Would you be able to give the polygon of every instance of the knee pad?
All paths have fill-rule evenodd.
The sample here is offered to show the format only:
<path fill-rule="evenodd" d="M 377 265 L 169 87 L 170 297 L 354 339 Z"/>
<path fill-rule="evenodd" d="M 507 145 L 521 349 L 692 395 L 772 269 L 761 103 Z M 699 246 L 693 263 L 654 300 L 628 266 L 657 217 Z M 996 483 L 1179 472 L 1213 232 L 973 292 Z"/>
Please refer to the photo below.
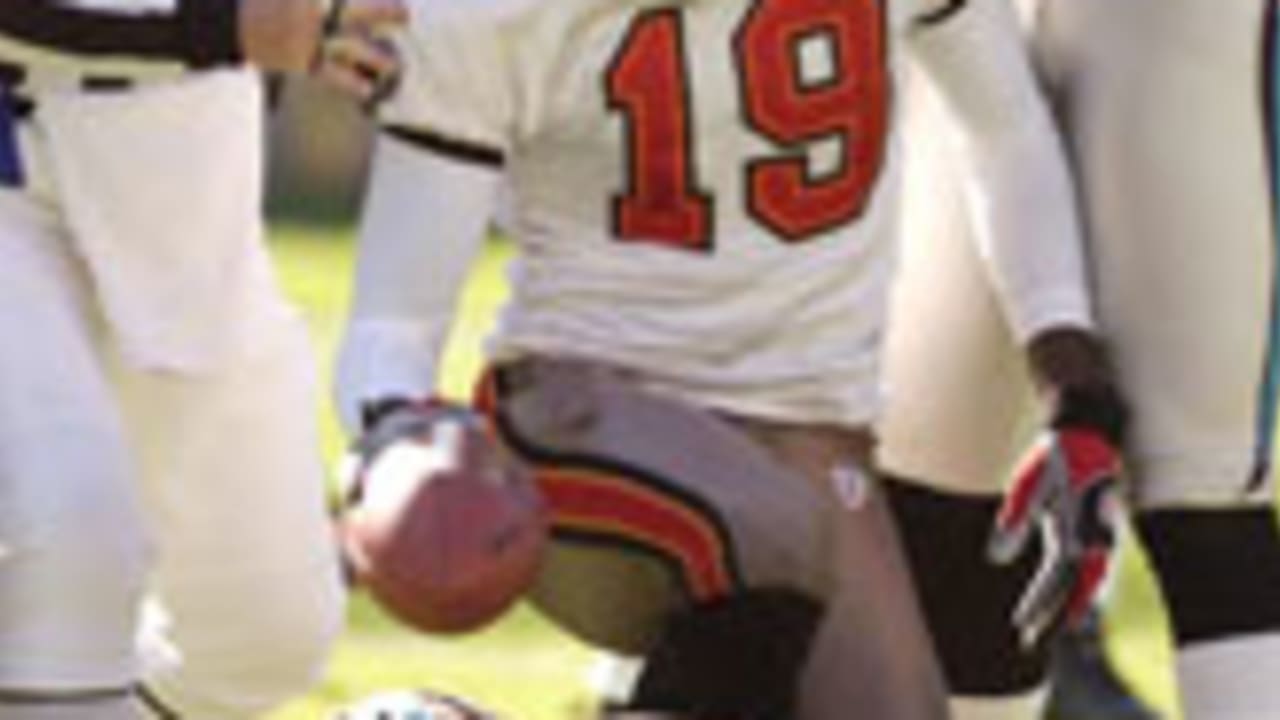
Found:
<path fill-rule="evenodd" d="M 1172 620 L 1178 645 L 1280 630 L 1280 533 L 1270 506 L 1214 510 L 1165 510 L 1142 512 L 1137 520 L 1139 535 L 1154 568 Z"/>
<path fill-rule="evenodd" d="M 1024 649 L 1011 620 L 1013 609 L 1035 569 L 1040 553 L 1038 535 L 1031 550 L 1006 567 L 987 560 L 986 550 L 1000 501 L 1000 496 L 954 494 L 935 491 L 918 482 L 886 476 L 884 486 L 910 564 L 920 601 L 952 695 L 1005 695 L 1024 692 L 1040 684 L 1046 677 L 1049 651 L 1043 644 Z"/>
<path fill-rule="evenodd" d="M 699 717 L 722 717 L 737 720 L 777 720 L 791 716 L 798 680 L 822 614 L 822 605 L 804 594 L 786 589 L 756 589 L 697 606 L 670 619 L 656 647 L 649 654 L 629 705 L 636 710 L 683 713 Z"/>

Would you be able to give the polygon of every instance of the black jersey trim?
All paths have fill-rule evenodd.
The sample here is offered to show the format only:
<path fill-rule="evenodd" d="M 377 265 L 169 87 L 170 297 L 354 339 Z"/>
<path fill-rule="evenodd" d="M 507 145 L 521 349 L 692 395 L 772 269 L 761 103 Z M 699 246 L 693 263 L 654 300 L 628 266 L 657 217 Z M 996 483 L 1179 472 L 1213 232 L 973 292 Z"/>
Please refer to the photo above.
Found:
<path fill-rule="evenodd" d="M 397 125 L 387 125 L 382 127 L 382 131 L 388 135 L 423 150 L 462 162 L 489 167 L 500 168 L 506 163 L 503 151 L 486 146 L 445 136 L 429 131 Z"/>
<path fill-rule="evenodd" d="M 114 56 L 147 61 L 172 61 L 201 66 L 237 61 L 239 54 L 238 31 L 238 3 L 232 0 L 181 0 L 176 12 L 127 13 L 72 7 L 50 0 L 6 0 L 6 7 L 0 15 L 0 33 L 22 42 L 75 56 L 94 57 Z"/>
<path fill-rule="evenodd" d="M 930 26 L 934 26 L 946 21 L 969 5 L 967 0 L 948 0 L 946 4 L 941 7 L 923 14 L 915 18 L 915 23 L 919 26 L 925 27 Z"/>
<path fill-rule="evenodd" d="M 244 59 L 239 34 L 239 16 L 240 0 L 179 0 L 179 18 L 186 41 L 185 58 L 190 66 L 197 68 L 237 63 Z"/>

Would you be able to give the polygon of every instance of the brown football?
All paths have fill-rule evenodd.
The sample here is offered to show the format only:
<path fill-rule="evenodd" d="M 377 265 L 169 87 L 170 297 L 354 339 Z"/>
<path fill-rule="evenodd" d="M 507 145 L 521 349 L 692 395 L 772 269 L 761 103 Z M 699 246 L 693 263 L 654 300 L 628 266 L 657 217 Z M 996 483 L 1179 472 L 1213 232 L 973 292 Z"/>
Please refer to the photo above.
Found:
<path fill-rule="evenodd" d="M 383 451 L 361 479 L 358 497 L 339 520 L 343 552 L 356 578 L 387 611 L 409 625 L 424 632 L 452 634 L 473 631 L 497 618 L 522 596 L 534 580 L 549 535 L 545 506 L 531 474 L 505 454 L 479 424 L 450 419 L 436 423 L 428 437 L 398 442 Z"/>

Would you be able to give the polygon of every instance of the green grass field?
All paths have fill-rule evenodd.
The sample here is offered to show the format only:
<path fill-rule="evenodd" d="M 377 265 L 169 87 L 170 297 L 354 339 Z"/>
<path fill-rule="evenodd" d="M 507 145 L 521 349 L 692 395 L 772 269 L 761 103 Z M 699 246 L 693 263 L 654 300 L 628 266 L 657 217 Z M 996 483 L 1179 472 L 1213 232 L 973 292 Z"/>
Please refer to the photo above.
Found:
<path fill-rule="evenodd" d="M 580 718 L 586 702 L 584 676 L 590 657 L 588 650 L 559 634 L 529 610 L 520 609 L 490 629 L 466 638 L 441 640 L 401 631 L 358 596 L 352 604 L 349 628 L 325 680 L 315 691 L 271 716 L 270 720 L 321 720 L 339 705 L 380 689 L 426 686 L 453 691 L 487 704 L 513 720 L 568 720 Z M 284 283 L 306 314 L 318 344 L 327 378 L 349 291 L 351 249 L 343 232 L 292 227 L 278 230 L 274 244 Z M 1162 716 L 1175 719 L 1163 620 L 1145 566 L 1129 546 L 1116 584 L 1112 615 L 1111 650 L 1142 694 L 1162 709 Z M 494 309 L 503 299 L 502 251 L 496 247 L 486 254 L 470 283 L 462 307 L 462 321 L 452 338 L 446 360 L 446 385 L 448 392 L 464 397 L 479 366 L 478 350 Z M 339 454 L 343 443 L 330 405 L 323 409 L 327 453 L 332 461 Z"/>

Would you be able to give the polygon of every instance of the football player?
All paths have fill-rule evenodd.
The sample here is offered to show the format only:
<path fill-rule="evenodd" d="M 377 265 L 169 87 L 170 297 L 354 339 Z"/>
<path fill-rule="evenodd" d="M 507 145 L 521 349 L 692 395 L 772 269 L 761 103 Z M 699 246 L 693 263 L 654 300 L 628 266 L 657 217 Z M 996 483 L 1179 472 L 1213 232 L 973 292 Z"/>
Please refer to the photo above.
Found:
<path fill-rule="evenodd" d="M 339 401 L 354 432 L 377 432 L 433 405 L 439 356 L 460 286 L 505 181 L 511 187 L 509 226 L 518 250 L 509 301 L 488 350 L 492 363 L 478 397 L 505 443 L 536 470 L 551 507 L 556 541 L 531 599 L 559 624 L 595 645 L 646 660 L 619 717 L 847 719 L 853 707 L 868 718 L 942 717 L 942 689 L 886 510 L 868 465 L 880 391 L 879 356 L 887 289 L 893 265 L 899 155 L 896 84 L 905 51 L 918 54 L 965 119 L 962 146 L 987 171 L 975 193 L 985 220 L 1010 242 L 989 248 L 1023 336 L 1080 361 L 1050 380 L 1071 385 L 1094 357 L 1069 178 L 1010 12 L 1001 0 L 919 3 L 912 0 L 653 0 L 603 4 L 590 0 L 494 0 L 478 3 L 421 0 L 411 4 L 411 31 L 399 46 L 404 69 L 398 92 L 380 110 L 381 131 L 362 224 L 354 306 L 339 361 Z"/>
<path fill-rule="evenodd" d="M 0 716 L 8 720 L 137 720 L 148 704 L 162 717 L 219 720 L 255 717 L 308 685 L 341 624 L 342 595 L 325 512 L 310 355 L 301 325 L 280 296 L 263 243 L 261 218 L 262 98 L 258 76 L 237 62 L 245 54 L 274 67 L 308 66 L 316 37 L 313 11 L 303 3 L 244 1 L 238 30 L 232 2 L 23 2 L 7 2 L 0 16 L 0 449 Z M 269 37 L 307 46 L 306 59 L 264 51 Z M 324 51 L 353 58 L 350 37 Z M 139 627 L 144 598 L 149 597 L 146 628 Z M 362 57 L 385 56 L 370 42 Z"/>
<path fill-rule="evenodd" d="M 1024 4 L 1035 54 L 1078 170 L 1100 321 L 1111 343 L 1117 375 L 1133 406 L 1125 488 L 1140 538 L 1158 578 L 1173 627 L 1181 711 L 1186 718 L 1256 718 L 1280 716 L 1280 544 L 1273 515 L 1272 444 L 1278 370 L 1276 359 L 1275 88 L 1277 5 L 1272 2 L 1041 0 Z M 905 268 L 887 360 L 892 397 L 883 431 L 882 466 L 901 479 L 892 493 L 922 585 L 922 594 L 961 718 L 1034 717 L 1035 688 L 1044 679 L 1044 646 L 1025 648 L 1011 619 L 1035 561 L 1004 568 L 985 561 L 990 532 L 1026 416 L 1017 408 L 1031 392 L 967 236 L 973 230 L 959 206 L 955 184 L 967 166 L 938 149 L 912 156 Z M 921 136 L 949 132 L 935 107 Z M 910 261 L 914 252 L 944 259 L 931 265 Z M 1081 501 L 1080 516 L 1098 516 Z"/>

